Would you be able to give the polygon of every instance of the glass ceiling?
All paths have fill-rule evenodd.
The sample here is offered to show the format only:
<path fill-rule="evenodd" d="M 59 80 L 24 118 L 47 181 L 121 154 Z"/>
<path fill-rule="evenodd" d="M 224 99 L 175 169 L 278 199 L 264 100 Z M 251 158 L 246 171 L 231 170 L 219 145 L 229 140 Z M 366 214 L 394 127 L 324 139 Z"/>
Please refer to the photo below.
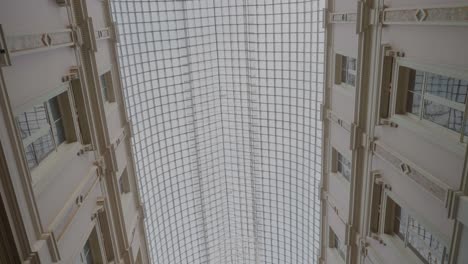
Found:
<path fill-rule="evenodd" d="M 112 0 L 113 15 L 119 30 L 119 57 L 128 113 L 133 126 L 133 145 L 140 191 L 146 212 L 145 222 L 152 263 L 162 264 L 197 263 L 229 264 L 270 263 L 316 263 L 319 251 L 320 217 L 319 187 L 321 168 L 321 124 L 319 111 L 322 100 L 324 37 L 321 20 L 322 0 L 196 0 L 174 1 Z"/>

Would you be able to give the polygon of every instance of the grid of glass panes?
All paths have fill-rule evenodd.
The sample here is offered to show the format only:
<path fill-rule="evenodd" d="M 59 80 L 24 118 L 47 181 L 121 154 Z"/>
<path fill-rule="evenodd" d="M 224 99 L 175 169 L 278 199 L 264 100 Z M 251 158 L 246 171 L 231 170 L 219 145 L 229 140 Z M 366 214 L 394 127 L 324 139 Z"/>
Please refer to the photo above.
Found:
<path fill-rule="evenodd" d="M 408 72 L 409 80 L 406 105 L 406 111 L 417 116 L 419 118 L 431 122 L 459 133 L 463 133 L 468 136 L 468 127 L 466 123 L 464 114 L 465 110 L 466 97 L 468 89 L 468 81 L 423 71 L 402 67 Z"/>
<path fill-rule="evenodd" d="M 413 217 L 403 208 L 396 204 L 395 203 L 394 229 L 396 235 L 404 241 L 406 247 L 412 250 L 424 263 L 431 264 L 441 264 L 448 263 L 448 254 L 447 247 L 424 226 Z"/>
<path fill-rule="evenodd" d="M 321 169 L 321 125 L 318 111 L 322 97 L 324 39 L 321 21 L 323 1 L 311 0 L 288 1 L 284 0 L 160 1 L 131 1 L 117 0 L 112 2 L 114 17 L 118 24 L 120 33 L 119 56 L 127 106 L 134 132 L 133 141 L 139 184 L 147 216 L 145 224 L 153 263 L 315 263 L 319 252 L 320 214 L 319 184 Z"/>
<path fill-rule="evenodd" d="M 337 172 L 339 172 L 343 177 L 349 181 L 350 181 L 351 175 L 351 162 L 339 152 L 337 151 L 336 150 L 337 158 Z"/>
<path fill-rule="evenodd" d="M 352 86 L 355 86 L 356 76 L 356 59 L 351 57 L 345 56 L 341 56 L 341 82 L 344 83 L 348 84 Z"/>
<path fill-rule="evenodd" d="M 65 141 L 65 134 L 62 117 L 57 95 L 44 103 L 33 107 L 29 110 L 17 115 L 16 118 L 18 126 L 25 150 L 26 158 L 30 169 L 35 167 L 49 154 Z"/>

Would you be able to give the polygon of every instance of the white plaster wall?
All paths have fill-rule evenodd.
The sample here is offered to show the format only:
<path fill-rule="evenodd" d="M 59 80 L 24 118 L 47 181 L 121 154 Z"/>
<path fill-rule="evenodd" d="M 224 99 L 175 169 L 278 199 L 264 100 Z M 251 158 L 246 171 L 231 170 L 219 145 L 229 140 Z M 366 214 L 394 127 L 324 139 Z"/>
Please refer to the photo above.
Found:
<path fill-rule="evenodd" d="M 0 24 L 3 24 L 4 31 L 7 35 L 18 34 L 25 34 L 46 32 L 64 30 L 69 24 L 68 16 L 66 9 L 57 5 L 55 1 L 49 0 L 8 0 L 1 3 L 2 7 L 0 10 Z"/>
<path fill-rule="evenodd" d="M 91 231 L 95 224 L 91 217 L 95 211 L 97 198 L 102 195 L 99 181 L 89 194 L 87 198 L 81 206 L 79 210 L 74 217 L 73 221 L 71 222 L 63 236 L 58 242 L 58 246 L 61 253 L 62 263 L 73 263 L 77 254 L 82 250 L 82 247 L 88 238 Z"/>
<path fill-rule="evenodd" d="M 94 174 L 96 173 L 95 169 L 92 169 L 92 163 L 94 159 L 92 154 L 88 154 L 77 156 L 75 152 L 61 153 L 60 154 L 50 158 L 55 159 L 49 168 L 41 172 L 42 175 L 36 175 L 33 168 L 32 175 L 34 177 L 44 177 L 42 181 L 46 181 L 46 185 L 40 187 L 39 191 L 37 187 L 35 191 L 36 196 L 36 200 L 44 227 L 47 228 L 70 199 L 75 199 L 73 195 L 81 183 L 87 178 L 89 174 Z"/>
<path fill-rule="evenodd" d="M 357 5 L 357 1 L 355 0 L 335 0 L 334 2 L 333 0 L 334 5 L 334 9 L 333 7 L 334 12 L 355 12 Z"/>
<path fill-rule="evenodd" d="M 28 108 L 34 104 L 41 103 L 37 98 L 46 95 L 55 90 L 62 85 L 62 77 L 68 73 L 70 68 L 77 65 L 76 59 L 73 49 L 68 47 L 64 47 L 44 52 L 40 52 L 26 55 L 16 56 L 12 58 L 12 66 L 2 68 L 12 107 L 14 111 L 20 108 Z"/>
<path fill-rule="evenodd" d="M 348 86 L 344 87 L 339 85 L 334 85 L 331 92 L 332 100 L 331 106 L 333 110 L 340 118 L 344 120 L 350 125 L 354 120 L 355 98 L 355 88 Z"/>
<path fill-rule="evenodd" d="M 328 224 L 332 229 L 340 240 L 344 243 L 346 236 L 346 225 L 341 220 L 332 208 L 331 208 L 329 204 L 327 205 L 328 219 Z"/>
<path fill-rule="evenodd" d="M 372 164 L 374 170 L 380 171 L 385 181 L 385 182 L 392 186 L 392 193 L 396 195 L 403 200 L 405 204 L 400 204 L 400 206 L 416 213 L 417 214 L 411 213 L 414 217 L 424 223 L 429 229 L 434 231 L 434 233 L 440 233 L 444 237 L 438 237 L 443 238 L 449 245 L 454 221 L 447 219 L 447 210 L 444 203 L 425 190 L 407 176 L 400 173 L 394 169 L 386 162 L 376 157 L 374 157 Z"/>
<path fill-rule="evenodd" d="M 468 226 L 464 225 L 462 228 L 460 241 L 459 250 L 456 263 L 459 264 L 463 264 L 468 263 L 468 250 L 465 249 L 468 249 Z"/>
<path fill-rule="evenodd" d="M 340 216 L 345 222 L 349 222 L 349 212 L 350 186 L 349 182 L 347 182 L 345 178 L 339 174 L 331 173 L 329 177 L 328 176 L 329 182 L 329 195 L 331 195 Z"/>
<path fill-rule="evenodd" d="M 334 52 L 342 55 L 349 56 L 355 58 L 357 57 L 358 43 L 358 36 L 356 33 L 356 25 L 352 24 L 335 24 L 333 30 L 333 38 L 334 42 L 333 49 Z"/>
<path fill-rule="evenodd" d="M 87 0 L 88 14 L 91 18 L 92 16 L 93 23 L 95 30 L 97 30 L 108 26 L 106 22 L 105 10 L 104 8 L 105 4 L 104 1 L 100 0 Z"/>
<path fill-rule="evenodd" d="M 351 160 L 352 154 L 350 147 L 350 133 L 346 130 L 338 125 L 334 123 L 330 125 L 330 138 L 331 146 L 341 153 L 342 154 L 349 160 Z"/>

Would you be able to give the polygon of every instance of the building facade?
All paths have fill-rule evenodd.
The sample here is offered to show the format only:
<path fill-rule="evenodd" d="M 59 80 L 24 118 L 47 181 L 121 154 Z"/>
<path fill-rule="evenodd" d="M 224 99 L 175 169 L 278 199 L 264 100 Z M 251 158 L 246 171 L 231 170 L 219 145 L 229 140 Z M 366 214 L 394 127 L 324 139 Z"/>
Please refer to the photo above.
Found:
<path fill-rule="evenodd" d="M 322 241 L 320 263 L 431 263 L 468 263 L 468 200 L 466 138 L 468 128 L 466 124 L 468 79 L 468 54 L 465 49 L 468 38 L 468 6 L 466 1 L 376 0 L 358 1 L 328 0 L 324 11 L 326 32 L 327 62 L 325 96 L 322 112 L 324 123 L 324 139 L 322 193 Z"/>
<path fill-rule="evenodd" d="M 108 0 L 35 0 L 3 1 L 0 11 L 0 171 L 0 263 L 149 263 L 143 221 L 144 215 L 138 191 L 130 139 L 132 131 L 126 115 L 118 67 L 115 26 L 112 22 Z"/>

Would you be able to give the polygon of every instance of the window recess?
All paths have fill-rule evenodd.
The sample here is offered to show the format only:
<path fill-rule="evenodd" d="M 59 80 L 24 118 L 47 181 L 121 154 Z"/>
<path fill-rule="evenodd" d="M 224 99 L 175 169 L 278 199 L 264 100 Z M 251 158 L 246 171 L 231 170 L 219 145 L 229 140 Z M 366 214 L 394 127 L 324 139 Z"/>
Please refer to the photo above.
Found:
<path fill-rule="evenodd" d="M 397 242 L 407 249 L 424 263 L 427 264 L 444 264 L 449 262 L 449 252 L 447 246 L 425 226 L 418 221 L 408 210 L 402 207 L 389 197 L 387 197 L 386 211 L 384 231 L 387 234 L 396 238 Z"/>
<path fill-rule="evenodd" d="M 384 191 L 383 192 L 384 187 L 384 183 L 381 180 L 381 175 L 374 173 L 372 174 L 373 182 L 372 194 L 371 207 L 371 212 L 370 231 L 375 234 L 379 232 L 380 223 L 380 219 L 382 214 L 382 198 Z"/>
<path fill-rule="evenodd" d="M 75 79 L 70 82 L 73 96 L 76 108 L 77 118 L 77 123 L 80 131 L 81 141 L 82 145 L 87 145 L 91 144 L 91 136 L 90 129 L 86 112 L 86 107 L 80 79 Z"/>
<path fill-rule="evenodd" d="M 60 145 L 73 142 L 77 140 L 77 135 L 75 129 L 72 111 L 72 102 L 68 94 L 68 90 L 48 99 L 43 103 L 35 105 L 29 109 L 17 115 L 16 120 L 20 135 L 22 139 L 27 162 L 30 169 L 34 168 L 51 153 L 57 150 Z"/>
<path fill-rule="evenodd" d="M 397 82 L 398 88 L 396 94 L 395 114 L 404 115 L 429 127 L 440 131 L 444 131 L 459 137 L 460 142 L 465 142 L 464 138 L 468 133 L 468 128 L 466 122 L 466 100 L 468 88 L 468 76 L 464 79 L 458 78 L 451 76 L 449 72 L 440 73 L 435 70 L 420 68 L 416 66 L 408 65 L 401 65 L 397 64 Z"/>
<path fill-rule="evenodd" d="M 356 75 L 357 63 L 355 58 L 350 57 L 338 54 L 336 54 L 335 63 L 335 84 L 343 84 L 355 87 L 356 81 Z"/>
<path fill-rule="evenodd" d="M 330 228 L 329 229 L 329 247 L 335 250 L 338 254 L 343 260 L 344 262 L 346 259 L 346 247 L 343 242 L 343 241 L 340 240 L 334 231 Z"/>
<path fill-rule="evenodd" d="M 115 102 L 115 96 L 113 86 L 111 70 L 110 70 L 105 73 L 101 75 L 100 76 L 101 93 L 102 93 L 104 103 L 105 102 Z"/>
<path fill-rule="evenodd" d="M 103 257 L 100 243 L 101 243 L 99 235 L 95 228 L 94 227 L 88 239 L 85 243 L 82 249 L 76 258 L 75 263 L 78 264 L 86 264 L 103 263 Z"/>
<path fill-rule="evenodd" d="M 332 148 L 332 172 L 334 172 L 342 175 L 347 181 L 351 181 L 351 161 L 348 159 L 342 154 L 334 148 Z"/>
<path fill-rule="evenodd" d="M 390 53 L 390 47 L 385 44 L 382 48 L 382 54 L 381 58 L 382 66 L 380 74 L 380 78 L 381 87 L 380 91 L 379 110 L 379 117 L 385 119 L 390 118 L 390 111 L 389 113 L 390 108 L 391 88 L 392 77 L 393 67 L 393 56 L 387 56 L 387 53 Z"/>
<path fill-rule="evenodd" d="M 130 192 L 130 184 L 128 175 L 127 168 L 125 168 L 122 174 L 119 179 L 119 186 L 120 192 L 122 195 Z"/>

